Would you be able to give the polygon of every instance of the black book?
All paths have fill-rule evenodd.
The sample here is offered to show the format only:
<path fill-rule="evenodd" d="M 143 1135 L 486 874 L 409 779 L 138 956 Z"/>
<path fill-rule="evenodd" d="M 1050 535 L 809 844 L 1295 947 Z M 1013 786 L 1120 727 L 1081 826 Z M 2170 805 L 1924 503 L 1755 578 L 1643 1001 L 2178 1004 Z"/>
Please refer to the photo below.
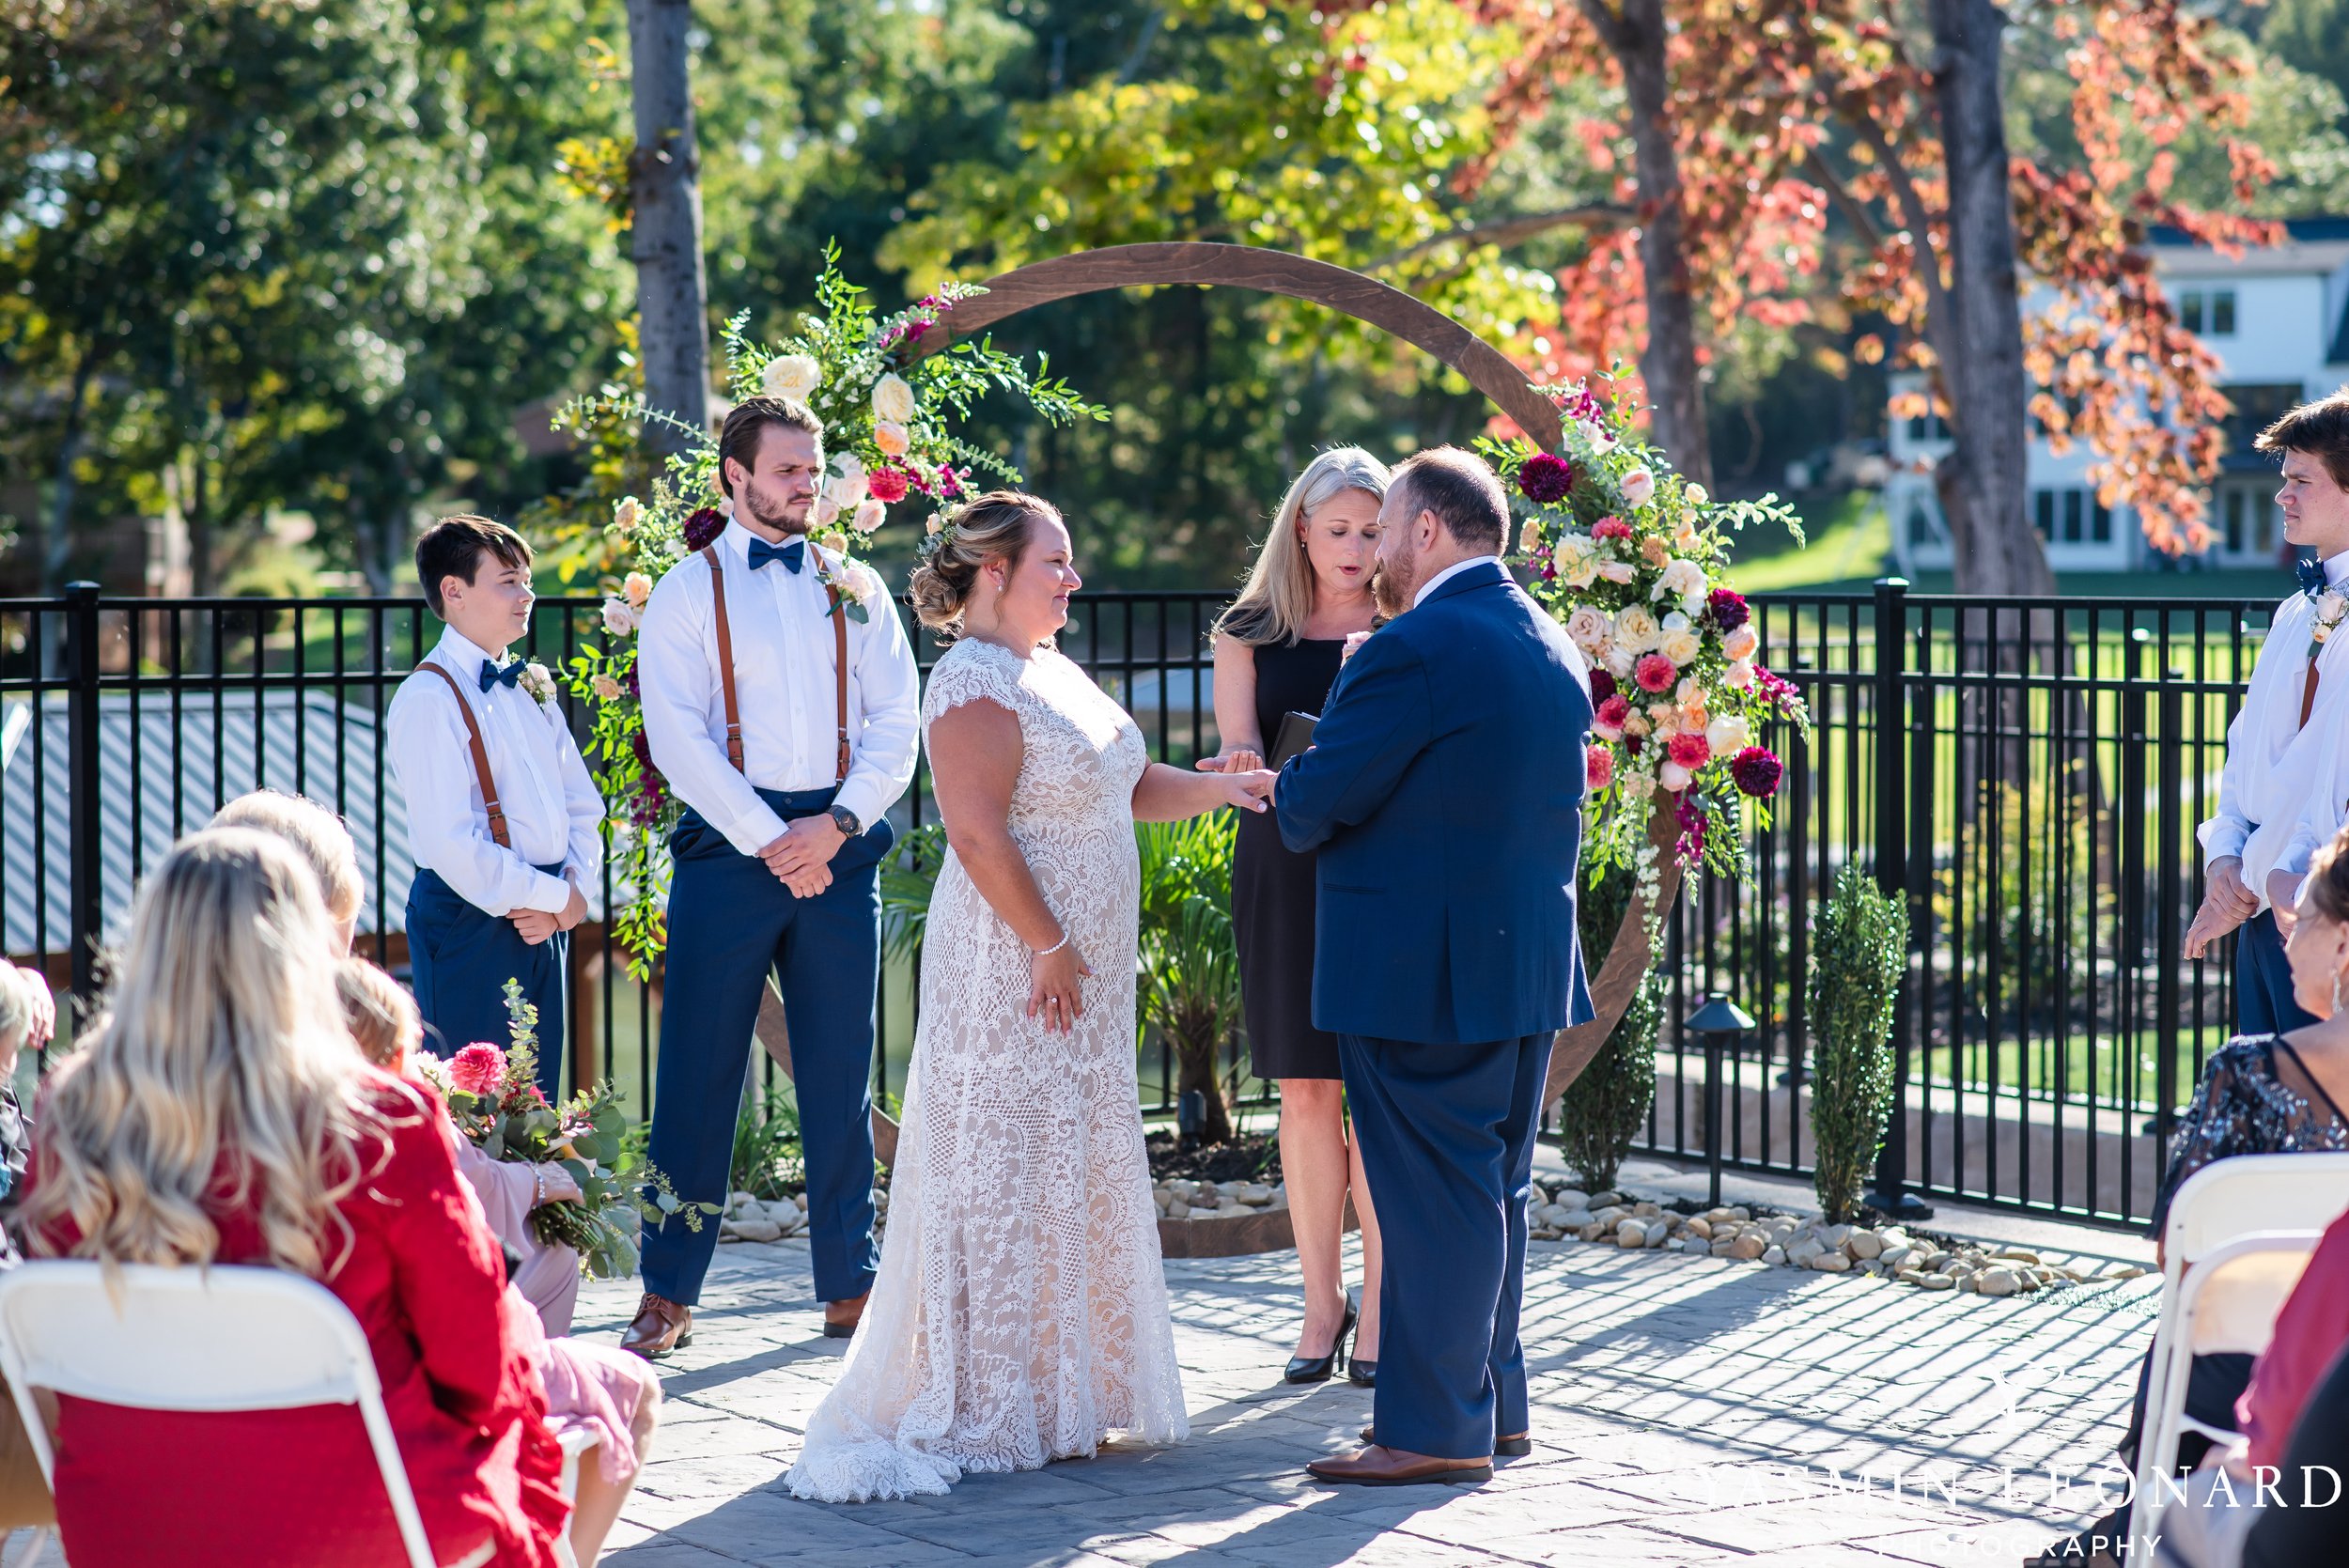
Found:
<path fill-rule="evenodd" d="M 1290 710 L 1283 714 L 1268 761 L 1269 768 L 1280 769 L 1287 761 L 1311 748 L 1318 716 Z"/>

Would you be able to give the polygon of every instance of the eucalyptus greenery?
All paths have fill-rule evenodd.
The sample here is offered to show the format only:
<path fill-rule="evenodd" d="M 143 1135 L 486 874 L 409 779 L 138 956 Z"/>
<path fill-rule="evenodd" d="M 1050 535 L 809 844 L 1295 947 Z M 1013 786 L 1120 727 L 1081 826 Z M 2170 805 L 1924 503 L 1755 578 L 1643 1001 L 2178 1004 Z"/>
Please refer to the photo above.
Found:
<path fill-rule="evenodd" d="M 1810 999 L 1814 1035 L 1810 1112 L 1815 1146 L 1815 1188 L 1825 1215 L 1835 1223 L 1851 1219 L 1881 1148 L 1894 1088 L 1894 1064 L 1888 1046 L 1908 949 L 1908 919 L 1904 900 L 1878 888 L 1873 877 L 1855 865 L 1845 865 L 1814 918 Z"/>

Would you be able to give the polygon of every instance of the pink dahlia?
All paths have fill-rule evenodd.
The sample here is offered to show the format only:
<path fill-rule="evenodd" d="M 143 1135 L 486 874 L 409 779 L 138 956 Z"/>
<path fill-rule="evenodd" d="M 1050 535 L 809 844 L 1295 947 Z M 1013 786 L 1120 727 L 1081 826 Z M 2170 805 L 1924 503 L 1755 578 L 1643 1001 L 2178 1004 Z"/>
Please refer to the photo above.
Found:
<path fill-rule="evenodd" d="M 1659 653 L 1650 653 L 1640 659 L 1634 669 L 1635 681 L 1644 691 L 1658 694 L 1673 690 L 1678 677 L 1678 669 L 1672 660 Z"/>
<path fill-rule="evenodd" d="M 505 1080 L 506 1070 L 506 1055 L 496 1047 L 485 1042 L 475 1042 L 461 1048 L 451 1061 L 449 1070 L 450 1080 L 459 1089 L 484 1099 L 494 1099 Z"/>
<path fill-rule="evenodd" d="M 870 495 L 887 505 L 894 505 L 904 499 L 910 488 L 909 476 L 902 471 L 892 467 L 883 467 L 870 472 L 867 484 Z"/>
<path fill-rule="evenodd" d="M 1707 609 L 1719 630 L 1725 633 L 1746 624 L 1750 618 L 1750 607 L 1743 597 L 1726 587 L 1711 590 L 1707 598 Z"/>
<path fill-rule="evenodd" d="M 1632 527 L 1618 517 L 1610 515 L 1601 519 L 1592 527 L 1593 539 L 1599 540 L 1612 539 L 1630 540 L 1634 536 Z"/>
<path fill-rule="evenodd" d="M 1606 789 L 1612 783 L 1614 771 L 1614 753 L 1606 745 L 1594 745 L 1586 748 L 1586 784 L 1591 790 Z"/>
<path fill-rule="evenodd" d="M 1621 736 L 1625 722 L 1631 714 L 1630 704 L 1625 696 L 1618 693 L 1610 696 L 1598 705 L 1595 714 L 1594 726 L 1605 739 L 1613 739 Z"/>
<path fill-rule="evenodd" d="M 689 551 L 697 551 L 714 542 L 723 532 L 726 522 L 725 515 L 715 507 L 702 507 L 687 518 L 682 529 L 683 540 Z"/>
<path fill-rule="evenodd" d="M 1693 771 L 1704 766 L 1710 759 L 1711 754 L 1707 740 L 1703 733 L 1683 731 L 1672 736 L 1668 742 L 1668 754 L 1672 760 Z"/>
<path fill-rule="evenodd" d="M 1733 760 L 1731 766 L 1732 776 L 1738 789 L 1747 796 L 1762 799 L 1774 795 L 1782 778 L 1783 768 L 1781 760 L 1765 747 L 1751 746 L 1740 752 Z"/>
<path fill-rule="evenodd" d="M 1548 505 L 1565 499 L 1571 490 L 1576 477 L 1574 469 L 1566 459 L 1550 453 L 1538 453 L 1526 459 L 1518 474 L 1518 488 L 1526 497 L 1538 505 Z"/>

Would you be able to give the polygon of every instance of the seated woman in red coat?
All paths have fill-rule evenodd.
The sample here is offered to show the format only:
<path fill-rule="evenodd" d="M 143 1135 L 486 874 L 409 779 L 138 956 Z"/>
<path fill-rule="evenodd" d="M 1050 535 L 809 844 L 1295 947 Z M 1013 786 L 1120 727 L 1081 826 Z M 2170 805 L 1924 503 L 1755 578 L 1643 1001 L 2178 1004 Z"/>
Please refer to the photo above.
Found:
<path fill-rule="evenodd" d="M 324 909 L 315 879 L 282 843 L 247 829 L 218 829 L 182 840 L 143 888 L 112 1005 L 84 1048 L 51 1075 L 37 1126 L 33 1178 L 20 1215 L 34 1254 L 163 1265 L 257 1264 L 317 1278 L 350 1308 L 368 1339 L 397 1442 L 438 1563 L 551 1568 L 568 1510 L 557 1490 L 561 1461 L 530 1349 L 538 1330 L 514 1296 L 430 1107 L 359 1057 L 341 1020 Z M 155 1413 L 66 1398 L 61 1404 L 54 1483 L 64 1545 L 76 1568 L 279 1562 L 335 1567 L 399 1560 L 397 1532 L 357 1412 L 342 1405 L 251 1414 Z"/>

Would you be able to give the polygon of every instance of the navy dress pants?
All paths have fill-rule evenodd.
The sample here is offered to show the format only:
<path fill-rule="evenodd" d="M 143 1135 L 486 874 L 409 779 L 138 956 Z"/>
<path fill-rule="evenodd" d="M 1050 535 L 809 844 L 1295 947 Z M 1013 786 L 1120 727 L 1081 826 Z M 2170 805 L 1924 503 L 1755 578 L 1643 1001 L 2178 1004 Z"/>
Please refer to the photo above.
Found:
<path fill-rule="evenodd" d="M 568 1046 L 568 933 L 559 932 L 537 945 L 525 942 L 509 918 L 490 915 L 457 894 L 436 872 L 419 866 L 411 884 L 406 917 L 413 990 L 426 1029 L 426 1047 L 443 1059 L 472 1043 L 486 1042 L 504 1049 L 510 1043 L 510 1025 L 503 990 L 508 979 L 519 980 L 524 998 L 538 1009 L 537 1083 L 550 1101 L 556 1101 Z M 562 876 L 560 862 L 537 868 L 549 876 Z"/>
<path fill-rule="evenodd" d="M 648 1157 L 686 1201 L 725 1203 L 736 1125 L 748 1073 L 756 1016 L 770 972 L 778 984 L 787 1023 L 806 1179 L 809 1234 L 817 1296 L 827 1302 L 853 1298 L 868 1290 L 875 1276 L 871 1077 L 879 957 L 878 863 L 894 842 L 885 819 L 842 846 L 831 865 L 832 881 L 821 895 L 797 899 L 758 858 L 742 853 L 690 809 L 675 830 L 661 1024 Z M 695 1304 L 717 1243 L 718 1223 L 708 1217 L 697 1232 L 674 1217 L 643 1234 L 642 1274 L 646 1291 L 686 1305 Z M 828 810 L 833 792 L 760 792 L 786 821 Z"/>
<path fill-rule="evenodd" d="M 2263 910 L 2237 930 L 2237 1034 L 2289 1032 L 2317 1020 L 2295 1001 L 2289 965 L 2272 910 Z"/>
<path fill-rule="evenodd" d="M 1486 1458 L 1496 1437 L 1528 1431 L 1529 1402 L 1518 1325 L 1528 1230 L 1527 1199 L 1540 1100 L 1554 1035 L 1545 1033 L 1478 1045 L 1438 1045 L 1340 1034 L 1340 1063 L 1385 1247 L 1380 1302 L 1381 1339 L 1372 1426 L 1380 1445 L 1446 1458 Z"/>

